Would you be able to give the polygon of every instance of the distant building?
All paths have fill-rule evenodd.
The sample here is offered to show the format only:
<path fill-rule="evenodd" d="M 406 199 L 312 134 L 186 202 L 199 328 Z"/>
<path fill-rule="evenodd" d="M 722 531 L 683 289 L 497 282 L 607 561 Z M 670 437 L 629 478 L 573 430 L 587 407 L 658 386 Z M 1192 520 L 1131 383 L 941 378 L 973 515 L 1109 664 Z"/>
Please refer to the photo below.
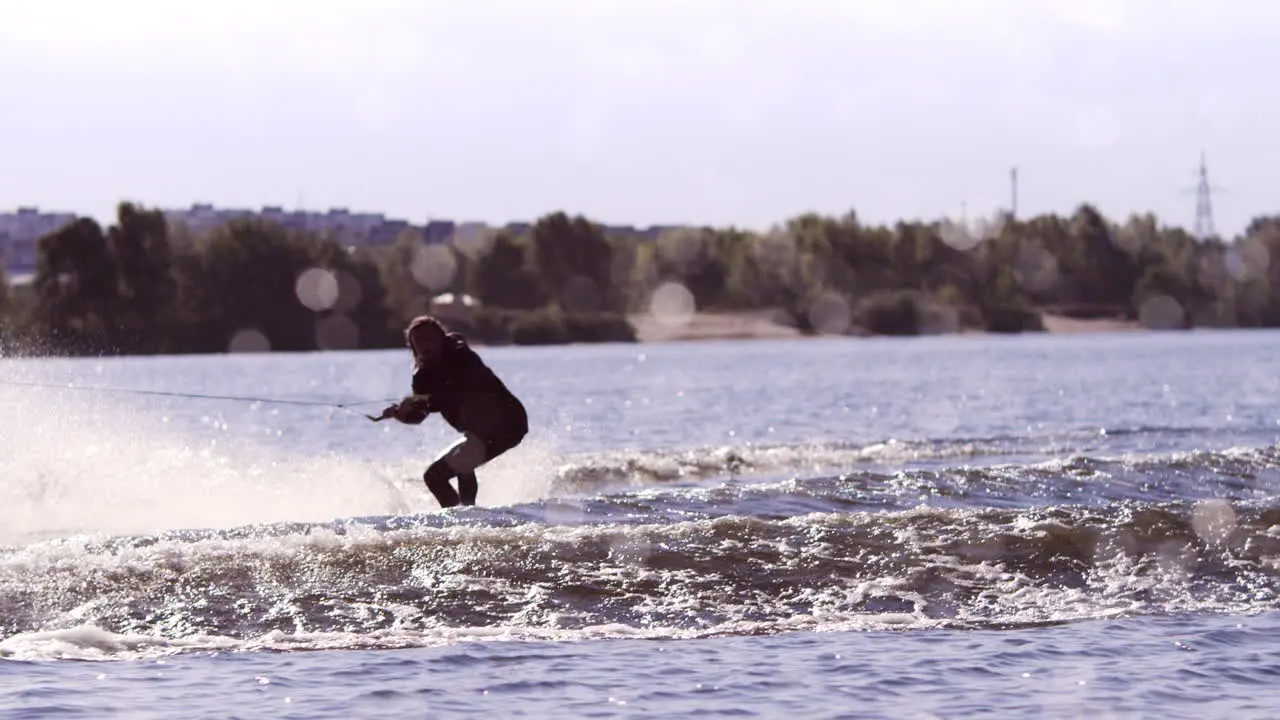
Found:
<path fill-rule="evenodd" d="M 280 206 L 266 206 L 257 211 L 244 209 L 219 209 L 209 204 L 197 203 L 188 208 L 178 209 L 166 209 L 161 211 L 171 225 L 182 224 L 191 232 L 200 233 L 215 229 L 235 219 L 258 218 L 276 223 L 287 229 L 320 233 L 349 244 L 362 244 L 371 236 L 375 229 L 388 221 L 382 213 L 352 213 L 346 208 L 333 208 L 323 212 L 295 210 L 287 211 Z"/>
<path fill-rule="evenodd" d="M 349 208 L 339 207 L 321 211 L 289 210 L 277 205 L 269 205 L 257 210 L 245 208 L 220 208 L 208 203 L 193 203 L 190 207 L 158 210 L 172 227 L 183 226 L 192 234 L 203 234 L 236 219 L 258 218 L 276 223 L 287 229 L 317 233 L 349 247 L 392 245 L 407 232 L 415 232 L 426 244 L 446 244 L 496 229 L 483 222 L 429 219 L 419 226 L 407 220 L 388 218 L 384 213 L 352 212 Z M 0 261 L 11 278 L 27 276 L 35 272 L 39 239 L 75 221 L 78 217 L 75 213 L 41 212 L 37 207 L 19 207 L 16 212 L 0 213 Z M 605 235 L 625 235 L 653 240 L 664 232 L 681 226 L 650 226 L 644 229 L 629 225 L 600 225 Z M 511 221 L 500 227 L 513 234 L 522 235 L 529 231 L 534 224 L 524 221 Z"/>
<path fill-rule="evenodd" d="M 444 243 L 449 241 L 452 237 L 457 226 L 456 222 L 444 220 L 429 220 L 423 228 L 422 233 L 424 242 L 428 244 Z"/>
<path fill-rule="evenodd" d="M 72 213 L 56 212 L 50 213 L 42 212 L 36 207 L 19 207 L 16 212 L 0 213 L 0 258 L 11 280 L 20 279 L 35 272 L 37 261 L 39 239 L 74 222 L 78 216 Z"/>
<path fill-rule="evenodd" d="M 393 245 L 404 232 L 415 229 L 405 220 L 388 220 L 373 227 L 370 231 L 367 241 L 368 246 L 376 246 Z"/>

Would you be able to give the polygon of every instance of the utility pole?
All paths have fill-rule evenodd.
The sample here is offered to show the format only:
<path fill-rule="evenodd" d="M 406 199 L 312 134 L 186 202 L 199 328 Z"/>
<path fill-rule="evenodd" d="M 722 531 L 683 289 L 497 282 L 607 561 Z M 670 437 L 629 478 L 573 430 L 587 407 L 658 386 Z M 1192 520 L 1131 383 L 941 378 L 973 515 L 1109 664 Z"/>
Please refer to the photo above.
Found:
<path fill-rule="evenodd" d="M 1010 220 L 1016 219 L 1017 215 L 1018 189 L 1018 170 L 1016 166 L 1011 168 L 1010 172 L 1011 190 Z"/>

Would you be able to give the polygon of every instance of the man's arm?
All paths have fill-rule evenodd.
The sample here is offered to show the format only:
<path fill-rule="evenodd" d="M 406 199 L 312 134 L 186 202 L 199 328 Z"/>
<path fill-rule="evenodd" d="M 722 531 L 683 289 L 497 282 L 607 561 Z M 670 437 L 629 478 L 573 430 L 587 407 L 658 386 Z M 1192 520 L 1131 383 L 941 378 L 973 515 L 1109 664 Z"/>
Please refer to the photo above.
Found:
<path fill-rule="evenodd" d="M 420 424 L 434 411 L 427 396 L 421 395 L 414 395 L 405 398 L 400 403 L 387 407 L 383 412 L 380 418 L 393 418 L 405 424 Z"/>

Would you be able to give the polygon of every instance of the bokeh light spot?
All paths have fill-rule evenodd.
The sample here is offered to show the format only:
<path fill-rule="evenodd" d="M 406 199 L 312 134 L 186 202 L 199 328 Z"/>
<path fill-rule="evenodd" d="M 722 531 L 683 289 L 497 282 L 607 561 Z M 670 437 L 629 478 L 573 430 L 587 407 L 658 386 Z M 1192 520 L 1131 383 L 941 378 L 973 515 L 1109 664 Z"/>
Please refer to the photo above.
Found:
<path fill-rule="evenodd" d="M 1226 256 L 1214 254 L 1203 257 L 1199 260 L 1196 266 L 1196 277 L 1201 286 L 1216 293 L 1224 292 L 1230 280 Z"/>
<path fill-rule="evenodd" d="M 784 268 L 792 265 L 797 253 L 795 240 L 789 233 L 779 230 L 775 230 L 757 237 L 751 248 L 752 253 L 761 267 L 774 268 Z"/>
<path fill-rule="evenodd" d="M 1185 311 L 1177 300 L 1167 295 L 1157 294 L 1145 299 L 1139 309 L 1139 321 L 1144 328 L 1156 330 L 1163 330 L 1180 329 L 1185 327 Z"/>
<path fill-rule="evenodd" d="M 691 322 L 696 311 L 695 297 L 689 289 L 677 282 L 666 282 L 661 285 L 652 293 L 649 305 L 651 314 L 656 321 L 668 327 L 678 327 L 686 325 Z"/>
<path fill-rule="evenodd" d="M 351 313 L 359 306 L 363 296 L 363 289 L 359 280 L 352 273 L 345 271 L 338 271 L 336 275 L 338 293 L 336 301 L 333 305 L 333 309 L 341 313 Z"/>
<path fill-rule="evenodd" d="M 455 249 L 464 256 L 472 260 L 480 259 L 490 252 L 495 242 L 495 234 L 486 228 L 481 226 L 465 225 L 457 229 L 452 238 L 452 243 Z"/>
<path fill-rule="evenodd" d="M 1005 220 L 1003 214 L 998 214 L 990 219 L 982 217 L 957 221 L 949 218 L 943 219 L 938 226 L 938 234 L 940 240 L 955 249 L 965 251 L 973 249 L 983 242 L 1000 236 L 1004 230 Z"/>
<path fill-rule="evenodd" d="M 944 397 L 938 399 L 919 403 L 915 408 L 916 423 L 923 432 L 930 438 L 946 438 L 952 435 L 960 424 L 960 414 L 955 402 Z"/>
<path fill-rule="evenodd" d="M 313 311 L 320 311 L 332 308 L 338 299 L 340 289 L 338 280 L 332 272 L 323 268 L 310 268 L 299 274 L 295 282 L 295 295 L 302 304 Z"/>
<path fill-rule="evenodd" d="M 228 352 L 235 353 L 255 353 L 268 352 L 272 349 L 270 342 L 264 333 L 256 329 L 246 328 L 238 331 L 232 336 L 228 344 Z"/>
<path fill-rule="evenodd" d="M 642 567 L 646 565 L 653 551 L 652 545 L 646 538 L 635 536 L 625 532 L 612 535 L 607 539 L 609 546 L 609 558 L 615 563 L 621 566 L 627 566 Z"/>
<path fill-rule="evenodd" d="M 692 270 L 702 255 L 705 239 L 702 232 L 692 229 L 678 229 L 663 233 L 657 240 L 657 250 L 662 259 L 674 266 L 679 272 L 687 272 Z"/>
<path fill-rule="evenodd" d="M 1262 240 L 1256 237 L 1246 237 L 1230 247 L 1227 251 L 1224 261 L 1228 271 L 1237 281 L 1246 281 L 1266 277 L 1270 266 L 1270 253 Z"/>
<path fill-rule="evenodd" d="M 411 263 L 410 271 L 414 278 L 420 285 L 433 291 L 440 291 L 450 286 L 454 280 L 457 270 L 457 260 L 451 248 L 447 245 L 434 244 L 417 247 Z"/>
<path fill-rule="evenodd" d="M 852 311 L 847 301 L 838 294 L 828 291 L 820 294 L 811 304 L 808 311 L 809 323 L 817 333 L 827 335 L 841 335 L 847 333 L 852 323 Z"/>
<path fill-rule="evenodd" d="M 1014 274 L 1016 280 L 1025 290 L 1035 293 L 1050 290 L 1059 283 L 1059 272 L 1056 258 L 1050 253 L 1038 244 L 1025 244 L 1019 250 L 1015 261 Z"/>
<path fill-rule="evenodd" d="M 1229 502 L 1222 500 L 1209 500 L 1197 504 L 1192 510 L 1191 523 L 1193 529 L 1199 538 L 1205 543 L 1211 545 L 1221 545 L 1227 542 L 1237 526 L 1237 520 L 1236 515 Z"/>
<path fill-rule="evenodd" d="M 316 325 L 316 344 L 320 349 L 329 350 L 347 350 L 359 347 L 360 332 L 358 326 L 351 318 L 341 314 L 334 314 L 318 321 Z"/>

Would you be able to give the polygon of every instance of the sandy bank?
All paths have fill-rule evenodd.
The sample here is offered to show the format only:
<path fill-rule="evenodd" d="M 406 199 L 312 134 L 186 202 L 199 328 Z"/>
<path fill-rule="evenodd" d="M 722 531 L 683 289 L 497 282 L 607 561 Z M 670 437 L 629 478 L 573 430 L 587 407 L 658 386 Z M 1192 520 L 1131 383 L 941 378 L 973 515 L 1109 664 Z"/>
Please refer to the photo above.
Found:
<path fill-rule="evenodd" d="M 629 316 L 640 342 L 653 342 L 695 340 L 760 339 L 798 338 L 803 336 L 798 330 L 775 322 L 770 311 L 723 313 L 696 313 L 685 322 L 667 320 L 648 314 L 637 314 Z"/>
<path fill-rule="evenodd" d="M 1081 319 L 1047 313 L 1042 313 L 1042 321 L 1048 333 L 1081 333 L 1135 331 L 1144 329 L 1138 322 L 1120 319 L 1105 318 L 1093 319 Z"/>
<path fill-rule="evenodd" d="M 696 313 L 685 322 L 667 321 L 649 314 L 636 314 L 629 316 L 640 342 L 716 340 L 779 339 L 806 337 L 796 329 L 776 322 L 771 311 L 727 313 Z M 1115 319 L 1078 319 L 1044 312 L 1042 316 L 1046 331 L 1050 333 L 1087 333 L 1143 330 L 1137 322 Z"/>

